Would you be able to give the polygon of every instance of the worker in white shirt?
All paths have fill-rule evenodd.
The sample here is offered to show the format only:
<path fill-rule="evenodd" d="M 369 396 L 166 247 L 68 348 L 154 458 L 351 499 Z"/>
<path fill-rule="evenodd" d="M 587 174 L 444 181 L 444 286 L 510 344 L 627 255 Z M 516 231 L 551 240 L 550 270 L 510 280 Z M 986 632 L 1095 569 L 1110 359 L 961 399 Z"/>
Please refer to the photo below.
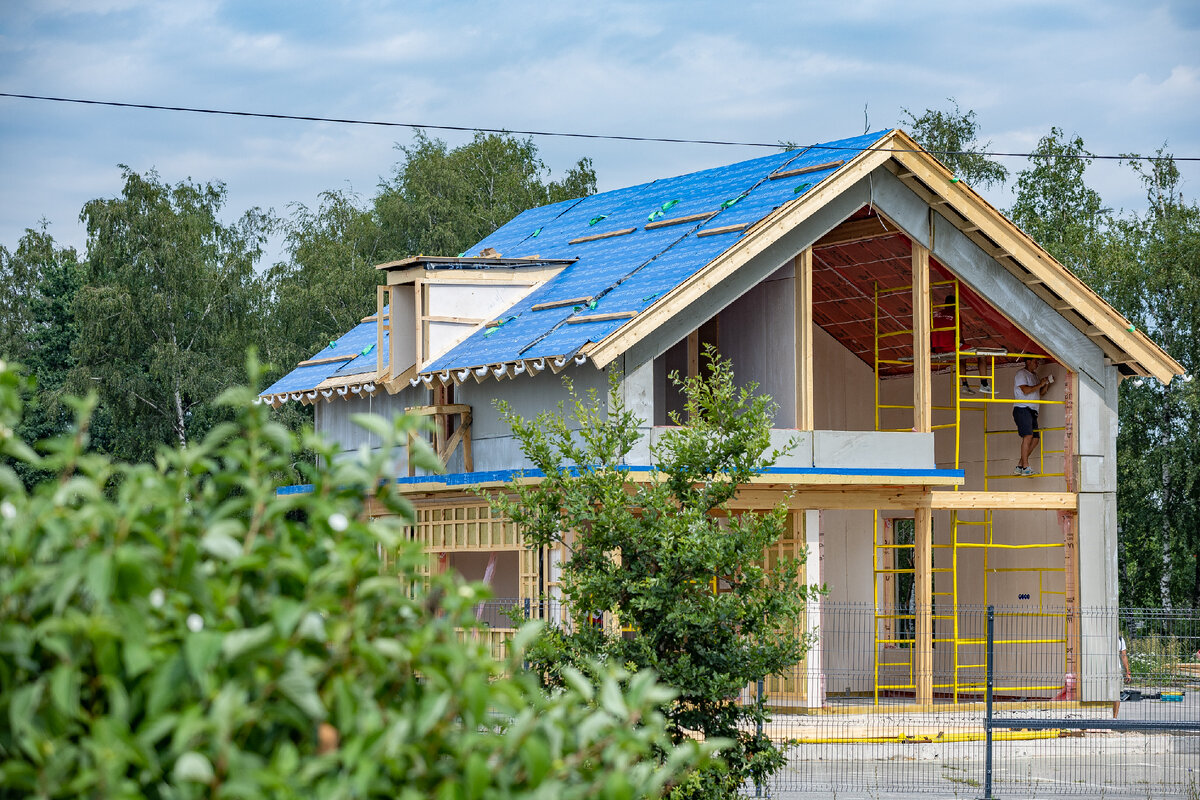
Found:
<path fill-rule="evenodd" d="M 1031 475 L 1035 473 L 1029 466 L 1028 461 L 1040 438 L 1037 405 L 1027 401 L 1038 400 L 1045 394 L 1053 380 L 1051 375 L 1039 380 L 1037 376 L 1038 358 L 1026 357 L 1024 367 L 1018 371 L 1014 379 L 1014 397 L 1016 401 L 1013 410 L 1013 417 L 1021 440 L 1020 457 L 1014 473 L 1018 475 Z"/>

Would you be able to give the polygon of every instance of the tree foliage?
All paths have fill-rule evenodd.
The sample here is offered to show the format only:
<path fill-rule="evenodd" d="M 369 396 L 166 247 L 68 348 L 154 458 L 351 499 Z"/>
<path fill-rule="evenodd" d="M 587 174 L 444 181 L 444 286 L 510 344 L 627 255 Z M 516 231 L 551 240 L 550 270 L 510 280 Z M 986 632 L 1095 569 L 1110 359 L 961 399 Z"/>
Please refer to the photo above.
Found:
<path fill-rule="evenodd" d="M 1099 194 L 1087 184 L 1088 153 L 1080 136 L 1069 140 L 1055 127 L 1040 142 L 1029 167 L 1018 174 L 1012 219 L 1060 261 L 1068 266 L 1181 363 L 1188 375 L 1165 385 L 1153 379 L 1124 380 L 1119 394 L 1118 477 L 1119 578 L 1122 604 L 1171 607 L 1181 604 L 1200 609 L 1200 488 L 1195 477 L 1200 471 L 1200 398 L 1191 377 L 1200 366 L 1200 289 L 1196 265 L 1200 263 L 1200 208 L 1182 196 L 1179 169 L 1161 149 L 1153 162 L 1128 161 L 1146 188 L 1146 211 L 1115 213 L 1103 207 Z"/>
<path fill-rule="evenodd" d="M 36 377 L 25 392 L 25 412 L 16 434 L 26 441 L 39 441 L 65 432 L 74 416 L 63 400 L 63 393 L 74 364 L 73 350 L 75 343 L 74 300 L 79 288 L 81 269 L 75 249 L 58 247 L 44 223 L 38 230 L 27 229 L 13 253 L 0 245 L 0 357 L 24 362 Z M 28 486 L 40 475 L 26 463 L 13 464 Z"/>
<path fill-rule="evenodd" d="M 812 589 L 797 582 L 798 561 L 786 559 L 767 567 L 764 552 L 784 535 L 788 520 L 784 505 L 765 513 L 731 513 L 727 507 L 740 486 L 769 467 L 780 454 L 770 447 L 771 401 L 751 387 L 735 389 L 729 362 L 714 360 L 710 375 L 684 381 L 687 425 L 669 430 L 652 448 L 653 468 L 648 480 L 635 482 L 623 463 L 639 438 L 639 421 L 624 407 L 615 381 L 605 410 L 594 395 L 573 398 L 570 414 L 545 412 L 532 420 L 521 419 L 508 406 L 500 406 L 527 456 L 547 477 L 535 486 L 513 484 L 511 497 L 494 500 L 497 509 L 515 522 L 529 546 L 565 545 L 570 556 L 563 568 L 563 584 L 573 623 L 551 630 L 531 652 L 530 659 L 552 685 L 559 683 L 562 670 L 594 659 L 652 669 L 681 694 L 663 709 L 676 743 L 694 736 L 727 741 L 721 752 L 729 771 L 676 790 L 679 796 L 734 796 L 748 778 L 762 779 L 783 765 L 782 752 L 753 726 L 767 717 L 762 698 L 746 706 L 739 699 L 746 685 L 798 663 L 807 645 L 796 624 Z M 590 613 L 609 611 L 626 633 L 614 636 L 591 624 Z"/>
<path fill-rule="evenodd" d="M 520 666 L 520 644 L 537 633 L 524 628 L 508 665 L 494 662 L 469 631 L 482 588 L 435 576 L 426 586 L 415 580 L 423 555 L 405 543 L 403 526 L 413 520 L 387 472 L 392 448 L 404 443 L 414 419 L 361 419 L 386 446 L 363 462 L 325 460 L 325 469 L 308 468 L 309 492 L 279 495 L 275 480 L 302 447 L 331 455 L 327 445 L 307 430 L 298 436 L 273 422 L 249 389 L 230 389 L 219 400 L 235 417 L 184 447 L 160 448 L 154 463 L 127 464 L 86 451 L 89 402 L 82 402 L 79 429 L 50 443 L 43 458 L 13 434 L 20 415 L 21 376 L 0 362 L 0 452 L 54 474 L 27 491 L 9 467 L 0 468 L 0 797 L 218 798 L 398 797 L 402 798 L 651 797 L 701 759 L 704 748 L 693 743 L 675 749 L 665 763 L 649 756 L 671 746 L 656 708 L 674 695 L 646 671 L 600 670 L 594 682 L 568 672 L 564 690 L 548 696 Z M 364 508 L 371 498 L 397 516 L 369 521 Z M 383 569 L 377 551 L 398 553 L 392 569 Z M 423 451 L 424 467 L 434 467 L 434 456 Z"/>
<path fill-rule="evenodd" d="M 1004 166 L 983 154 L 991 148 L 991 142 L 979 142 L 979 126 L 974 110 L 962 111 L 952 97 L 948 101 L 954 108 L 945 110 L 927 109 L 919 116 L 907 109 L 902 110 L 905 117 L 901 124 L 908 127 L 910 135 L 925 149 L 936 157 L 959 178 L 976 187 L 985 187 L 1002 184 L 1007 180 L 1008 172 Z"/>
<path fill-rule="evenodd" d="M 392 257 L 423 254 L 454 255 L 474 244 L 526 209 L 595 193 L 597 180 L 590 159 L 583 158 L 559 181 L 548 180 L 548 172 L 530 138 L 520 139 L 508 135 L 476 133 L 472 141 L 451 151 L 445 142 L 419 131 L 412 145 L 397 145 L 404 155 L 390 179 L 382 184 L 374 203 L 375 214 L 384 232 L 383 250 Z"/>
<path fill-rule="evenodd" d="M 87 226 L 88 248 L 83 279 L 73 307 L 76 327 L 74 388 L 81 391 L 96 389 L 111 424 L 106 437 L 111 453 L 127 459 L 150 459 L 158 445 L 171 440 L 183 444 L 205 432 L 221 415 L 210 402 L 238 379 L 246 347 L 254 342 L 254 316 L 262 311 L 262 290 L 254 267 L 272 220 L 254 209 L 230 225 L 219 220 L 225 200 L 224 185 L 182 182 L 170 187 L 155 173 L 138 174 L 126 167 L 121 196 L 88 202 L 81 215 Z"/>
<path fill-rule="evenodd" d="M 1016 201 L 1008 213 L 1012 220 L 1058 260 L 1096 288 L 1102 289 L 1108 278 L 1104 265 L 1107 249 L 1121 246 L 1109 236 L 1112 217 L 1110 210 L 1104 208 L 1099 194 L 1087 184 L 1085 174 L 1092 161 L 1081 137 L 1068 140 L 1060 129 L 1053 128 L 1038 143 L 1029 167 L 1018 173 L 1015 189 Z"/>

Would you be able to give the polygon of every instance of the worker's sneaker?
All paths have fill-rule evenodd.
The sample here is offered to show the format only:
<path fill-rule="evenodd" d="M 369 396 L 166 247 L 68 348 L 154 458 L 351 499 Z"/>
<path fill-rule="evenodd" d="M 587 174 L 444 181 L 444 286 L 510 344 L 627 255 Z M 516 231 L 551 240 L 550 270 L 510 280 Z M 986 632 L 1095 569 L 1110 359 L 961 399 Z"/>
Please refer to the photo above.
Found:
<path fill-rule="evenodd" d="M 1034 471 L 1029 467 L 1023 467 L 1018 465 L 1014 470 L 1014 474 L 1018 475 L 1027 476 L 1033 475 Z"/>
<path fill-rule="evenodd" d="M 980 388 L 980 394 L 991 395 L 993 394 L 993 389 L 992 384 L 990 380 L 982 380 Z"/>
<path fill-rule="evenodd" d="M 969 395 L 974 394 L 974 390 L 970 384 L 966 381 L 962 381 L 961 386 L 961 395 Z"/>

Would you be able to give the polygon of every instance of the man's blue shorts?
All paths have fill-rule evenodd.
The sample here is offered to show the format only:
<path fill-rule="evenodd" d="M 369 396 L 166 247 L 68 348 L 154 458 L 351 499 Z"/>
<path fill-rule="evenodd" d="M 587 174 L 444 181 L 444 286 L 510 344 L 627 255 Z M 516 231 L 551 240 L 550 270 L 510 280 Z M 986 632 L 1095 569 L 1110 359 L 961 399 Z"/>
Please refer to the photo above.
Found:
<path fill-rule="evenodd" d="M 1038 427 L 1038 411 L 1026 407 L 1013 407 L 1013 417 L 1017 427 L 1018 434 L 1023 437 L 1031 435 L 1036 438 L 1040 438 Z"/>

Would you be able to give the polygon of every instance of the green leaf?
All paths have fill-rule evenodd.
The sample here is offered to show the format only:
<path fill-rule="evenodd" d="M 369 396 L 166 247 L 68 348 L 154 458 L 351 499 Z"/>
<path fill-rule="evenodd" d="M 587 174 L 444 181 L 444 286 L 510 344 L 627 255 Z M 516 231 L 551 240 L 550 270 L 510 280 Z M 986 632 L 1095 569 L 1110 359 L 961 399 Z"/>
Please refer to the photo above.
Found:
<path fill-rule="evenodd" d="M 225 634 L 220 644 L 222 657 L 229 661 L 233 661 L 245 654 L 269 644 L 274 640 L 275 632 L 273 625 L 269 623 L 252 628 L 235 630 Z"/>
<path fill-rule="evenodd" d="M 174 780 L 178 782 L 195 782 L 209 785 L 215 778 L 215 773 L 212 765 L 208 758 L 202 754 L 194 751 L 190 751 L 183 754 L 177 759 L 172 772 Z"/>
<path fill-rule="evenodd" d="M 201 547 L 206 553 L 226 561 L 234 561 L 243 554 L 243 545 L 225 530 L 217 529 L 211 529 L 200 540 Z"/>
<path fill-rule="evenodd" d="M 220 632 L 203 630 L 198 632 L 188 634 L 184 641 L 184 655 L 188 670 L 194 679 L 199 680 L 205 676 L 221 651 L 224 636 Z"/>
<path fill-rule="evenodd" d="M 302 661 L 298 659 L 293 659 L 284 674 L 279 680 L 278 685 L 280 692 L 308 716 L 313 719 L 322 720 L 326 718 L 327 712 L 318 694 L 316 684 L 313 678 L 303 667 Z"/>

